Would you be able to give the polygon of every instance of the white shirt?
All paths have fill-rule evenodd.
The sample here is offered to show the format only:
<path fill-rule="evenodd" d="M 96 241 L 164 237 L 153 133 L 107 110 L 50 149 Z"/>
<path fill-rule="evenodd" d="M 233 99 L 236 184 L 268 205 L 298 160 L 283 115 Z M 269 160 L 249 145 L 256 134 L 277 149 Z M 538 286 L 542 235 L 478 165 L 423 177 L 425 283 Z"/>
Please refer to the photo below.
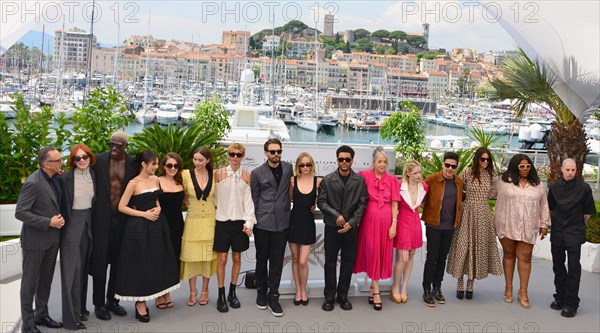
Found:
<path fill-rule="evenodd" d="M 252 229 L 256 222 L 254 206 L 251 193 L 251 189 L 249 185 L 241 179 L 242 173 L 241 168 L 234 172 L 229 165 L 226 167 L 227 177 L 223 180 L 215 184 L 214 203 L 216 207 L 216 221 L 240 220 L 244 220 L 246 227 Z"/>

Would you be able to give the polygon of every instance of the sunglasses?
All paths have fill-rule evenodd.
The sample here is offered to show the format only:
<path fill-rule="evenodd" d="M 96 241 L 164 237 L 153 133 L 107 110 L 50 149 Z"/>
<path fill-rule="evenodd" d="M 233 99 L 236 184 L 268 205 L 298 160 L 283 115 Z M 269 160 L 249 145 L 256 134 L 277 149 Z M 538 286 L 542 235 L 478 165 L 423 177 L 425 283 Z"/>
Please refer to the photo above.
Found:
<path fill-rule="evenodd" d="M 448 163 L 444 163 L 444 166 L 447 168 L 457 169 L 458 165 Z"/>
<path fill-rule="evenodd" d="M 167 169 L 171 169 L 175 168 L 177 169 L 179 168 L 179 164 L 177 163 L 168 163 L 164 165 Z"/>
<path fill-rule="evenodd" d="M 57 162 L 61 163 L 63 162 L 63 158 L 61 156 L 61 158 L 54 160 L 46 160 L 46 162 L 51 163 L 57 163 Z"/>
<path fill-rule="evenodd" d="M 280 150 L 270 150 L 266 151 L 268 152 L 272 155 L 277 155 L 275 154 L 281 155 L 282 153 L 282 149 L 278 149 Z"/>
<path fill-rule="evenodd" d="M 487 157 L 489 158 L 485 158 L 481 157 L 480 159 L 479 157 L 480 162 L 484 162 L 489 161 L 487 162 L 491 161 L 491 158 Z"/>
<path fill-rule="evenodd" d="M 343 158 L 341 158 L 341 157 L 336 160 L 340 163 L 347 162 L 345 163 L 350 163 L 352 160 L 353 159 L 349 157 Z"/>
<path fill-rule="evenodd" d="M 242 158 L 243 156 L 243 154 L 241 153 L 228 152 L 229 157 L 235 158 L 233 157 Z"/>
<path fill-rule="evenodd" d="M 531 164 L 519 164 L 518 167 L 519 170 L 530 170 L 531 168 Z"/>
<path fill-rule="evenodd" d="M 76 162 L 80 162 L 82 160 L 86 161 L 87 159 L 88 161 L 89 157 L 88 155 L 83 155 L 81 156 L 75 156 L 73 160 Z"/>
<path fill-rule="evenodd" d="M 123 144 L 118 144 L 113 142 L 109 142 L 109 146 L 111 149 L 114 148 L 120 150 L 121 150 L 125 147 L 124 146 Z"/>
<path fill-rule="evenodd" d="M 308 168 L 312 167 L 312 163 L 307 163 L 305 164 L 299 164 L 298 166 L 299 168 L 303 168 L 308 167 Z"/>

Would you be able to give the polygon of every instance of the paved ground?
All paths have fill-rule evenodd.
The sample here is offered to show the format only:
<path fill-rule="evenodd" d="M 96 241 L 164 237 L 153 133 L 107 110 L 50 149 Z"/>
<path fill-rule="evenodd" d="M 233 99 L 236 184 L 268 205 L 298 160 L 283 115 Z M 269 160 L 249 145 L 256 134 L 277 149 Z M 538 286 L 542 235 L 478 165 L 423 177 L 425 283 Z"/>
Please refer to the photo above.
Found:
<path fill-rule="evenodd" d="M 321 311 L 322 289 L 317 286 L 310 291 L 311 300 L 308 306 L 293 306 L 291 295 L 282 297 L 281 301 L 285 314 L 282 318 L 273 317 L 268 310 L 260 311 L 255 305 L 256 291 L 240 287 L 237 292 L 243 307 L 221 314 L 216 309 L 216 278 L 211 279 L 209 305 L 188 307 L 186 303 L 188 292 L 187 282 L 183 282 L 180 288 L 173 293 L 174 308 L 169 310 L 158 310 L 150 303 L 151 323 L 141 323 L 135 320 L 133 302 L 122 302 L 129 313 L 126 317 L 115 317 L 110 321 L 99 321 L 92 314 L 87 324 L 89 332 L 297 332 L 497 332 L 600 332 L 600 274 L 583 271 L 580 291 L 581 305 L 577 317 L 570 319 L 561 317 L 560 312 L 549 308 L 553 291 L 553 275 L 550 261 L 534 258 L 529 294 L 532 306 L 530 310 L 521 308 L 516 300 L 511 304 L 504 303 L 502 296 L 504 284 L 503 277 L 492 276 L 482 281 L 476 281 L 474 300 L 459 300 L 454 297 L 456 280 L 446 274 L 443 288 L 448 302 L 431 309 L 421 303 L 421 281 L 423 265 L 421 254 L 417 253 L 412 279 L 409 284 L 409 301 L 405 304 L 394 304 L 385 296 L 382 311 L 376 313 L 367 302 L 366 292 L 350 298 L 355 309 L 346 312 L 337 307 L 331 312 Z M 20 323 L 19 300 L 19 280 L 5 281 L 0 285 L 1 306 L 0 320 L 2 332 L 18 331 Z M 59 270 L 56 271 L 50 303 L 50 315 L 57 320 L 61 319 Z M 62 331 L 39 327 L 45 332 L 57 332 Z M 91 294 L 88 300 L 91 308 Z"/>

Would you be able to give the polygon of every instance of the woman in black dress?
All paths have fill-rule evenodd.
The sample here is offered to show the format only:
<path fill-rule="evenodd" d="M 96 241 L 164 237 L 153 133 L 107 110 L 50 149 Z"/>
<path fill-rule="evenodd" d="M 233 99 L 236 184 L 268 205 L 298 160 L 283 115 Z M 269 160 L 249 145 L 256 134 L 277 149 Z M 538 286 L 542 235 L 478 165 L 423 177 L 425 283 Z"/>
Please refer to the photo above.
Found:
<path fill-rule="evenodd" d="M 316 229 L 313 211 L 316 206 L 317 192 L 321 179 L 316 177 L 314 160 L 310 154 L 303 152 L 298 156 L 295 166 L 295 170 L 296 176 L 291 177 L 290 186 L 290 197 L 293 202 L 293 206 L 290 217 L 289 242 L 292 255 L 292 271 L 296 288 L 296 294 L 294 300 L 294 305 L 308 305 L 307 285 L 308 275 L 308 259 L 312 245 L 316 240 Z"/>
<path fill-rule="evenodd" d="M 159 180 L 155 173 L 158 167 L 158 158 L 152 151 L 146 150 L 136 157 L 136 170 L 138 175 L 129 182 L 120 200 L 118 208 L 120 212 L 130 216 L 123 228 L 122 240 L 120 249 L 116 282 L 116 292 L 115 297 L 120 300 L 126 300 L 135 301 L 136 319 L 142 322 L 149 322 L 150 318 L 146 302 L 161 296 L 179 287 L 176 259 L 171 243 L 167 220 L 161 212 L 161 207 L 158 201 L 158 197 L 161 193 Z"/>
<path fill-rule="evenodd" d="M 169 152 L 165 156 L 160 163 L 160 168 L 159 181 L 162 192 L 159 196 L 159 202 L 163 213 L 167 220 L 169 228 L 172 246 L 175 254 L 178 272 L 180 268 L 181 239 L 183 234 L 184 222 L 182 212 L 182 206 L 184 198 L 184 190 L 181 173 L 183 169 L 183 163 L 181 158 L 177 153 Z M 160 309 L 173 308 L 170 293 L 168 293 L 156 299 L 156 307 Z"/>

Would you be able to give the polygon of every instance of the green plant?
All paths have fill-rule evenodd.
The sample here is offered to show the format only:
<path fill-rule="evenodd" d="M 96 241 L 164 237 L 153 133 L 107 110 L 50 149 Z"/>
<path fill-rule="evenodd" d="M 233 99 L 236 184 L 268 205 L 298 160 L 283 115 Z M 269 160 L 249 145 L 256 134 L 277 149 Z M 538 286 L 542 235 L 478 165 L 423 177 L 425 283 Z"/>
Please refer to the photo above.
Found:
<path fill-rule="evenodd" d="M 390 140 L 396 144 L 396 151 L 405 159 L 420 159 L 425 147 L 425 137 L 423 131 L 424 121 L 421 117 L 419 110 L 411 101 L 400 102 L 400 108 L 403 112 L 396 112 L 383 122 L 380 128 L 380 134 L 383 139 Z"/>
<path fill-rule="evenodd" d="M 424 177 L 442 171 L 443 153 L 439 155 L 433 152 L 430 159 L 424 157 L 421 161 L 422 172 Z M 454 152 L 459 156 L 458 167 L 455 174 L 460 174 L 463 170 L 471 165 L 473 150 L 469 149 L 464 150 L 460 149 Z"/>
<path fill-rule="evenodd" d="M 95 153 L 103 152 L 109 149 L 108 142 L 113 132 L 117 130 L 122 130 L 135 120 L 129 111 L 125 98 L 112 85 L 107 88 L 99 87 L 95 89 L 90 93 L 90 97 L 84 106 L 76 110 L 73 116 L 73 128 L 74 134 L 70 142 L 71 144 L 84 143 Z"/>
<path fill-rule="evenodd" d="M 60 151 L 64 150 L 64 140 L 51 141 L 51 137 L 64 135 L 64 127 L 50 130 L 54 114 L 49 106 L 43 107 L 40 112 L 31 113 L 29 107 L 25 102 L 22 94 L 14 94 L 15 104 L 13 108 L 15 112 L 14 129 L 9 126 L 2 116 L 0 122 L 0 127 L 2 131 L 0 162 L 3 166 L 0 172 L 0 203 L 12 203 L 16 202 L 23 183 L 29 175 L 38 169 L 37 155 L 42 147 L 53 145 Z"/>
<path fill-rule="evenodd" d="M 588 221 L 586 225 L 586 241 L 593 243 L 600 244 L 600 202 L 595 202 L 596 214 L 592 215 Z"/>
<path fill-rule="evenodd" d="M 151 127 L 146 127 L 143 131 L 132 136 L 130 140 L 130 151 L 137 152 L 147 149 L 151 149 L 161 158 L 168 152 L 177 152 L 183 159 L 185 168 L 189 168 L 193 166 L 192 159 L 193 151 L 198 148 L 204 146 L 211 148 L 216 166 L 223 164 L 225 160 L 225 149 L 218 146 L 219 141 L 229 132 L 230 128 L 225 107 L 215 98 L 210 98 L 196 105 L 196 111 L 193 124 L 188 127 L 180 127 L 172 125 L 165 127 L 156 124 Z"/>

